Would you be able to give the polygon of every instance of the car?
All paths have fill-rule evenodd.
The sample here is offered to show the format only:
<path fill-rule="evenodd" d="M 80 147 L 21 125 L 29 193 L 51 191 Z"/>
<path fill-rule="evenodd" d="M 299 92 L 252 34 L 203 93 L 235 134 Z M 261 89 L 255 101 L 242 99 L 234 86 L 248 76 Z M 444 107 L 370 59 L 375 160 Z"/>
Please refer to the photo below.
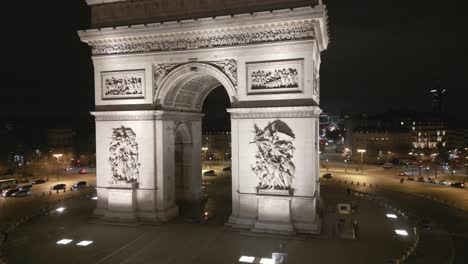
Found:
<path fill-rule="evenodd" d="M 420 182 L 425 182 L 424 178 L 423 177 L 419 177 L 418 180 Z"/>
<path fill-rule="evenodd" d="M 465 185 L 463 181 L 458 181 L 460 182 L 455 182 L 451 183 L 452 188 L 453 187 L 460 188 L 465 188 Z"/>
<path fill-rule="evenodd" d="M 434 179 L 433 178 L 429 178 L 428 176 L 428 183 L 435 184 L 436 183 Z"/>
<path fill-rule="evenodd" d="M 231 171 L 231 166 L 227 166 L 229 167 L 225 167 L 221 170 L 226 171 Z"/>
<path fill-rule="evenodd" d="M 38 179 L 33 181 L 32 182 L 33 185 L 39 184 L 42 184 L 46 182 L 46 180 L 44 179 Z"/>
<path fill-rule="evenodd" d="M 31 195 L 30 190 L 26 189 L 21 189 L 18 191 L 13 193 L 12 196 L 15 197 L 24 197 L 29 196 Z"/>
<path fill-rule="evenodd" d="M 439 181 L 439 184 L 444 185 L 445 185 L 448 183 L 443 179 Z"/>
<path fill-rule="evenodd" d="M 78 182 L 74 184 L 73 183 L 73 188 L 76 189 L 85 188 L 86 186 L 86 181 L 80 181 Z"/>
<path fill-rule="evenodd" d="M 209 171 L 205 171 L 203 174 L 203 176 L 216 176 L 216 174 L 214 170 L 207 170 Z"/>
<path fill-rule="evenodd" d="M 65 171 L 71 171 L 73 169 L 69 166 L 63 169 L 67 170 Z"/>
<path fill-rule="evenodd" d="M 1 196 L 5 198 L 6 197 L 11 197 L 12 195 L 13 194 L 21 189 L 17 188 L 12 188 L 10 189 L 4 190 L 1 194 Z"/>
<path fill-rule="evenodd" d="M 393 164 L 391 163 L 387 163 L 389 162 L 385 163 L 384 163 L 382 167 L 387 169 L 392 168 L 393 168 Z"/>
<path fill-rule="evenodd" d="M 407 179 L 405 180 L 410 181 L 414 181 L 414 178 L 412 177 L 407 177 Z"/>
<path fill-rule="evenodd" d="M 20 190 L 28 190 L 28 191 L 32 190 L 33 186 L 31 185 L 22 185 L 24 186 L 20 186 Z"/>
<path fill-rule="evenodd" d="M 81 171 L 80 169 L 78 173 L 81 174 L 87 174 L 87 170 L 83 169 L 81 169 Z"/>
<path fill-rule="evenodd" d="M 333 178 L 332 173 L 327 173 L 322 176 L 322 177 L 326 179 L 330 179 Z"/>
<path fill-rule="evenodd" d="M 60 183 L 62 184 L 57 184 L 53 186 L 52 185 L 50 189 L 53 190 L 60 190 L 64 189 L 62 190 L 66 189 L 66 184 Z"/>
<path fill-rule="evenodd" d="M 399 176 L 406 176 L 406 173 L 404 172 L 399 172 Z"/>

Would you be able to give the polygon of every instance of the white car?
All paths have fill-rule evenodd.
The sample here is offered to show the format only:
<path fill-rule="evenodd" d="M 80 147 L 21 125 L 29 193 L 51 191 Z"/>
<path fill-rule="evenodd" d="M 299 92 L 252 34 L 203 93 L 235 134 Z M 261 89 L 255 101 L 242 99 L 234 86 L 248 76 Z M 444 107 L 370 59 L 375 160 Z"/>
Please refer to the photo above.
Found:
<path fill-rule="evenodd" d="M 393 168 L 393 164 L 391 163 L 384 163 L 383 166 L 383 168 Z"/>

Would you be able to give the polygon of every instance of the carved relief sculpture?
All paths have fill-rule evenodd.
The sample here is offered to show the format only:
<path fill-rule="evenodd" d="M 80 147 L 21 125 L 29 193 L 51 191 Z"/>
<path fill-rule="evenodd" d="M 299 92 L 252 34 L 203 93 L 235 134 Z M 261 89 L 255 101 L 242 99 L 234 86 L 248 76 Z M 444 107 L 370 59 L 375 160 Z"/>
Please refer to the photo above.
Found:
<path fill-rule="evenodd" d="M 236 60 L 232 59 L 224 59 L 226 60 L 216 61 L 212 61 L 208 62 L 208 63 L 213 65 L 220 70 L 225 74 L 226 74 L 235 87 L 237 87 L 237 64 Z"/>
<path fill-rule="evenodd" d="M 159 87 L 159 86 L 164 78 L 168 74 L 173 70 L 182 64 L 172 63 L 161 63 L 163 64 L 158 64 L 154 66 L 154 78 L 155 92 Z"/>
<path fill-rule="evenodd" d="M 109 162 L 111 166 L 114 183 L 119 182 L 138 182 L 139 178 L 139 170 L 140 164 L 138 160 L 138 144 L 136 141 L 136 135 L 132 129 L 122 126 L 119 128 L 114 128 L 109 149 L 110 153 Z"/>
<path fill-rule="evenodd" d="M 101 73 L 102 79 L 103 98 L 119 98 L 136 97 L 140 98 L 144 96 L 144 70 L 137 71 L 131 71 L 109 72 L 105 72 Z"/>
<path fill-rule="evenodd" d="M 302 92 L 303 60 L 294 60 L 290 61 L 279 61 L 263 62 L 247 63 L 247 78 L 248 82 L 247 87 L 249 94 L 259 93 L 286 92 Z"/>
<path fill-rule="evenodd" d="M 294 133 L 286 123 L 280 120 L 276 120 L 269 123 L 264 129 L 260 129 L 257 125 L 254 125 L 255 131 L 255 136 L 253 141 L 257 146 L 257 151 L 255 156 L 256 160 L 255 166 L 251 166 L 252 170 L 259 180 L 259 189 L 270 189 L 285 190 L 290 189 L 295 172 L 295 166 L 292 160 L 293 158 L 293 153 L 295 149 L 292 142 L 295 137 Z"/>

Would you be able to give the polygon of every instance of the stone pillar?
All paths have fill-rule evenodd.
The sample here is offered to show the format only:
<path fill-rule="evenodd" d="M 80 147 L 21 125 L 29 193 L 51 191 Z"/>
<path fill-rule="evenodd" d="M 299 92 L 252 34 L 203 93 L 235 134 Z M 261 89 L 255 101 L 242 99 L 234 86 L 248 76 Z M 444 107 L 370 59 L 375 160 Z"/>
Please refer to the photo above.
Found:
<path fill-rule="evenodd" d="M 295 232 L 316 233 L 320 231 L 319 219 L 316 214 L 316 203 L 319 196 L 318 181 L 318 136 L 315 125 L 321 111 L 318 107 L 312 106 L 298 107 L 241 108 L 230 109 L 232 129 L 232 214 L 227 224 L 232 226 L 253 228 L 254 231 L 277 233 L 291 233 Z M 270 190 L 263 188 L 259 188 L 260 180 L 253 170 L 256 165 L 259 148 L 255 141 L 256 131 L 272 134 L 274 130 L 285 132 L 274 134 L 286 138 L 293 145 L 291 163 L 285 164 L 281 162 L 274 163 L 272 167 L 288 168 L 289 172 L 293 175 L 290 187 L 285 189 L 277 188 Z M 275 174 L 274 169 L 272 173 L 267 173 L 267 178 Z M 267 134 L 265 138 L 271 138 Z"/>
<path fill-rule="evenodd" d="M 155 163 L 154 148 L 155 144 L 154 131 L 154 111 L 107 111 L 103 112 L 93 112 L 96 122 L 96 175 L 98 200 L 95 215 L 106 218 L 125 221 L 141 219 L 156 220 L 156 200 Z M 116 180 L 110 158 L 114 152 L 110 148 L 114 142 L 113 136 L 115 129 L 123 129 L 133 132 L 132 140 L 136 146 L 134 150 L 137 152 L 134 157 L 136 165 L 135 181 L 128 182 L 124 180 Z"/>
<path fill-rule="evenodd" d="M 175 128 L 174 121 L 162 119 L 160 115 L 157 115 L 155 124 L 156 150 L 156 181 L 158 186 L 156 200 L 156 205 L 158 218 L 163 221 L 167 221 L 177 216 L 178 214 L 178 208 L 175 202 L 175 152 L 174 154 L 175 146 L 175 142 L 174 138 Z"/>

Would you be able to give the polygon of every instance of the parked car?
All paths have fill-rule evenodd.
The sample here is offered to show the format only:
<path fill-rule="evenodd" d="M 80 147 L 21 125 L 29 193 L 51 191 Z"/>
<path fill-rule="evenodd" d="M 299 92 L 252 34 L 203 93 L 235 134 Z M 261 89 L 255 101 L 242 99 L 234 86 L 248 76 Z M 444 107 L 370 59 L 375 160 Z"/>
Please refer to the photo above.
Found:
<path fill-rule="evenodd" d="M 428 176 L 428 183 L 435 184 L 436 183 L 434 179 L 433 178 L 429 178 Z"/>
<path fill-rule="evenodd" d="M 33 186 L 31 185 L 22 185 L 24 186 L 20 186 L 20 190 L 28 190 L 28 191 L 32 190 Z"/>
<path fill-rule="evenodd" d="M 459 182 L 455 182 L 451 183 L 452 188 L 453 187 L 460 188 L 465 188 L 465 186 L 464 182 L 460 181 Z"/>
<path fill-rule="evenodd" d="M 33 185 L 38 184 L 42 184 L 46 182 L 46 180 L 44 179 L 39 179 L 32 181 L 32 183 Z"/>
<path fill-rule="evenodd" d="M 21 189 L 18 191 L 13 193 L 11 196 L 16 197 L 24 197 L 29 196 L 31 195 L 30 190 L 26 189 Z"/>
<path fill-rule="evenodd" d="M 53 190 L 59 190 L 66 189 L 66 184 L 60 183 L 62 184 L 57 184 L 53 186 L 52 185 L 50 189 Z"/>
<path fill-rule="evenodd" d="M 205 171 L 203 174 L 203 176 L 216 176 L 216 174 L 214 170 L 207 170 L 209 171 Z"/>
<path fill-rule="evenodd" d="M 78 173 L 81 174 L 87 174 L 87 170 L 83 169 L 81 169 L 81 171 L 80 169 Z"/>
<path fill-rule="evenodd" d="M 322 177 L 326 179 L 331 179 L 333 177 L 332 174 L 333 173 L 327 173 L 322 176 Z"/>
<path fill-rule="evenodd" d="M 414 178 L 412 177 L 407 177 L 407 179 L 405 180 L 410 181 L 414 181 Z"/>
<path fill-rule="evenodd" d="M 5 198 L 6 197 L 11 197 L 12 195 L 13 194 L 18 191 L 19 191 L 19 188 L 13 188 L 5 190 L 1 193 L 1 196 Z"/>
<path fill-rule="evenodd" d="M 225 167 L 221 170 L 226 171 L 231 171 L 231 166 L 227 166 L 229 167 Z"/>
<path fill-rule="evenodd" d="M 419 177 L 418 180 L 420 182 L 425 182 L 424 178 L 423 177 Z"/>
<path fill-rule="evenodd" d="M 78 182 L 74 184 L 73 183 L 73 188 L 75 189 L 79 189 L 87 187 L 86 186 L 86 181 L 80 181 Z"/>
<path fill-rule="evenodd" d="M 389 162 L 385 163 L 384 163 L 382 167 L 387 169 L 388 168 L 393 168 L 393 164 L 391 163 L 387 163 Z"/>
<path fill-rule="evenodd" d="M 448 183 L 443 179 L 439 181 L 439 184 L 444 185 L 445 185 Z"/>

